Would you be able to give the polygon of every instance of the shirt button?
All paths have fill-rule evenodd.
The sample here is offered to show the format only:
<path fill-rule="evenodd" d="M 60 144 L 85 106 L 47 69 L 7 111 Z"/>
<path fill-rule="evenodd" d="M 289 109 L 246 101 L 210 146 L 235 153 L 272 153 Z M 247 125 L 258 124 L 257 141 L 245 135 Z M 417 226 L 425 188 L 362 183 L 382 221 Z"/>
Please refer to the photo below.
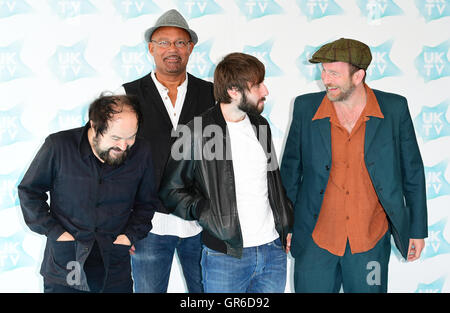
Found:
<path fill-rule="evenodd" d="M 346 195 L 349 195 L 349 191 L 346 191 Z"/>
<path fill-rule="evenodd" d="M 348 216 L 346 216 L 346 220 L 349 220 L 351 218 Z"/>

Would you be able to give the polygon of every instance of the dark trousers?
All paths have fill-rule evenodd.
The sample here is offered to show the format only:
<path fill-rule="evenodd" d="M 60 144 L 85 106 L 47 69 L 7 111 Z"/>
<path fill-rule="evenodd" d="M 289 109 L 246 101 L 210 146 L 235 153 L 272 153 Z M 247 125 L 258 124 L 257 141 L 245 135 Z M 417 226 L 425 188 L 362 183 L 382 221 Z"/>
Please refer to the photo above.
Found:
<path fill-rule="evenodd" d="M 97 293 L 101 292 L 106 293 L 133 293 L 133 287 L 132 280 L 131 278 L 122 284 L 116 284 L 112 286 L 107 285 L 102 289 L 105 277 L 105 270 L 103 260 L 97 243 L 95 242 L 91 252 L 84 265 L 84 270 L 86 274 L 88 284 L 91 291 L 81 291 L 68 286 L 51 283 L 44 278 L 44 293 Z"/>
<path fill-rule="evenodd" d="M 388 277 L 388 265 L 391 251 L 390 236 L 390 230 L 379 240 L 375 247 L 366 252 L 352 254 L 348 242 L 344 256 L 337 256 L 317 246 L 312 238 L 306 243 L 299 254 L 295 257 L 294 274 L 294 280 L 295 292 L 302 293 L 316 292 L 321 293 L 335 293 L 339 292 L 342 286 L 344 292 L 355 293 L 383 293 L 387 292 Z"/>

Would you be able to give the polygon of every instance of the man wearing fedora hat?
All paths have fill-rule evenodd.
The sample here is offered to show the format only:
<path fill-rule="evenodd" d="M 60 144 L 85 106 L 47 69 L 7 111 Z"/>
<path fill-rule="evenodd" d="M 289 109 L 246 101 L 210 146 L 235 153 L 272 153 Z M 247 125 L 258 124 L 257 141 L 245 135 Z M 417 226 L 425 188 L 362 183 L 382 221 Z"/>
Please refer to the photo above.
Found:
<path fill-rule="evenodd" d="M 190 28 L 181 14 L 177 10 L 173 9 L 166 12 L 158 18 L 154 26 L 148 29 L 144 36 L 155 64 L 155 70 L 141 78 L 123 85 L 123 89 L 115 92 L 135 95 L 139 98 L 143 117 L 143 123 L 139 129 L 138 136 L 142 136 L 150 142 L 153 148 L 154 167 L 158 186 L 163 175 L 164 166 L 169 156 L 171 146 L 175 138 L 170 135 L 179 126 L 188 122 L 214 105 L 213 84 L 195 77 L 187 73 L 186 68 L 191 53 L 198 40 L 197 34 Z M 161 209 L 152 220 L 153 227 L 147 237 L 135 244 L 135 250 L 132 255 L 132 266 L 135 292 L 166 292 L 174 254 L 176 249 L 182 268 L 185 280 L 189 292 L 202 292 L 200 259 L 201 259 L 201 242 L 200 238 L 202 229 L 196 221 L 185 221 Z"/>
<path fill-rule="evenodd" d="M 313 63 L 322 63 L 321 77 L 326 91 L 301 95 L 295 99 L 293 115 L 281 165 L 281 174 L 288 196 L 294 204 L 295 214 L 291 252 L 295 259 L 294 282 L 296 292 L 339 292 L 342 286 L 344 292 L 387 292 L 388 263 L 391 251 L 390 239 L 392 234 L 396 245 L 403 257 L 409 261 L 418 259 L 424 246 L 424 239 L 427 235 L 427 214 L 424 169 L 406 99 L 402 96 L 369 88 L 365 82 L 366 71 L 372 59 L 369 47 L 360 41 L 342 38 L 319 48 L 309 61 Z"/>

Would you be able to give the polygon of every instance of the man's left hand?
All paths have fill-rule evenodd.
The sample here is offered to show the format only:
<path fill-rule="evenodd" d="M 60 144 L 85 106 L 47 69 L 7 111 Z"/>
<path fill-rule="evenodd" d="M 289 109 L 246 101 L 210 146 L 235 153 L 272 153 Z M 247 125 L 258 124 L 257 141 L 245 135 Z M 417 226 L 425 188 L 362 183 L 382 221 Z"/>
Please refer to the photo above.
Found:
<path fill-rule="evenodd" d="M 408 259 L 406 259 L 410 262 L 414 261 L 420 258 L 421 253 L 425 245 L 425 243 L 424 239 L 412 239 L 412 237 L 409 241 L 408 255 Z"/>
<path fill-rule="evenodd" d="M 131 246 L 131 243 L 127 236 L 123 234 L 119 235 L 113 243 L 113 244 L 117 244 L 122 245 Z"/>

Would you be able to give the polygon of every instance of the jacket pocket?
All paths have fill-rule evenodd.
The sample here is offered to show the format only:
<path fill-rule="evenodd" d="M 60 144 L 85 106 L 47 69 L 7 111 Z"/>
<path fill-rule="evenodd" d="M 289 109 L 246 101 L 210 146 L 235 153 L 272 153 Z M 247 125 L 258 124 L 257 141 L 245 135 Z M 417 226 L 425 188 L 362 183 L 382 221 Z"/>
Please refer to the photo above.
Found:
<path fill-rule="evenodd" d="M 127 279 L 131 279 L 131 257 L 129 253 L 131 246 L 118 244 L 112 244 L 109 256 L 108 284 L 118 283 Z"/>
<path fill-rule="evenodd" d="M 53 260 L 56 265 L 61 268 L 67 271 L 68 263 L 76 261 L 76 241 L 52 241 Z"/>

